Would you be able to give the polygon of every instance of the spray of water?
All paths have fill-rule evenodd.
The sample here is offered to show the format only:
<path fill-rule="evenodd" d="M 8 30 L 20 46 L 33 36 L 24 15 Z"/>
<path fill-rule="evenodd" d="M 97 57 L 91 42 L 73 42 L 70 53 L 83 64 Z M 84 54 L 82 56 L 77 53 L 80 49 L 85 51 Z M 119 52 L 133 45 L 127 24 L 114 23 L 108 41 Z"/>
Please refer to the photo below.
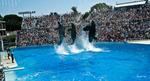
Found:
<path fill-rule="evenodd" d="M 58 55 L 59 54 L 68 55 L 69 53 L 66 49 L 65 44 L 64 46 L 64 41 L 62 44 L 58 46 L 58 45 L 53 46 L 55 47 L 55 50 Z"/>
<path fill-rule="evenodd" d="M 75 54 L 80 53 L 84 51 L 83 49 L 79 49 L 76 45 L 77 44 L 72 44 L 74 45 L 69 45 L 68 47 L 71 53 Z"/>
<path fill-rule="evenodd" d="M 63 43 L 62 41 L 61 45 L 54 45 L 55 50 L 57 54 L 59 54 L 68 55 L 69 53 L 67 50 L 66 46 L 65 48 L 65 41 L 63 39 Z"/>
<path fill-rule="evenodd" d="M 103 49 L 97 48 L 92 44 L 94 43 L 90 43 L 88 40 L 88 37 L 84 31 L 82 31 L 82 34 L 80 38 L 82 42 L 83 47 L 85 50 L 86 51 L 100 52 L 104 50 L 101 50 Z"/>
<path fill-rule="evenodd" d="M 79 49 L 76 44 L 76 43 L 72 45 L 67 45 L 63 40 L 63 43 L 61 45 L 57 46 L 55 46 L 56 53 L 61 54 L 67 55 L 71 54 L 75 54 L 80 53 L 84 51 L 86 51 L 99 52 L 103 51 L 103 49 L 97 48 L 92 44 L 94 43 L 90 43 L 88 40 L 88 37 L 84 31 L 83 31 L 81 35 L 77 41 L 81 41 L 78 43 L 80 44 L 82 48 Z"/>
<path fill-rule="evenodd" d="M 59 45 L 55 45 L 55 47 L 54 45 L 56 53 L 65 55 L 74 54 L 80 53 L 85 50 L 81 49 L 77 49 L 79 48 L 75 45 L 77 44 L 70 45 L 67 45 L 65 41 L 63 41 L 61 45 L 57 46 Z"/>

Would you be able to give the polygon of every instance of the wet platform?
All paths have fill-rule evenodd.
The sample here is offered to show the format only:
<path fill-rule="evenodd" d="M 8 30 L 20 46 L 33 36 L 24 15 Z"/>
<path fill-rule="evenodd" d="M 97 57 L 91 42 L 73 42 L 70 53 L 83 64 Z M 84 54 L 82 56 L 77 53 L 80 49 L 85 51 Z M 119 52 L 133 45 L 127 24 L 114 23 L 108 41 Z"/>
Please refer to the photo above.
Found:
<path fill-rule="evenodd" d="M 7 52 L 0 52 L 1 58 L 0 57 L 1 65 L 3 65 L 3 67 L 8 69 L 17 67 L 18 66 L 15 59 L 14 57 L 14 63 L 12 63 L 12 59 L 13 58 L 9 57 L 11 59 L 8 59 L 8 55 Z"/>
<path fill-rule="evenodd" d="M 132 41 L 127 41 L 128 43 L 137 44 L 146 44 L 150 45 L 150 40 L 134 40 Z"/>

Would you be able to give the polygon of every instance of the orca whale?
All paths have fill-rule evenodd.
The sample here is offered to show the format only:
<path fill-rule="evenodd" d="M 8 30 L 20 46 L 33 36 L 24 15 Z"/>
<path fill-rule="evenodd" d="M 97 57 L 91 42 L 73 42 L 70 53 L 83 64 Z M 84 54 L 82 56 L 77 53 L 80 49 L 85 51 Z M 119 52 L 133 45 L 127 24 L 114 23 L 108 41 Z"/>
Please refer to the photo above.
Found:
<path fill-rule="evenodd" d="M 59 22 L 58 23 L 58 28 L 54 29 L 57 30 L 58 30 L 59 36 L 59 40 L 58 45 L 60 45 L 62 43 L 65 36 L 65 29 L 63 25 Z"/>
<path fill-rule="evenodd" d="M 98 38 L 95 37 L 96 33 L 96 25 L 94 21 L 92 21 L 90 25 L 88 25 L 82 29 L 85 31 L 89 31 L 88 38 L 89 36 L 89 40 L 90 44 L 94 39 L 96 40 Z"/>
<path fill-rule="evenodd" d="M 67 30 L 71 32 L 71 37 L 72 41 L 71 45 L 74 44 L 74 43 L 76 39 L 76 29 L 75 24 L 71 23 L 71 28 Z"/>

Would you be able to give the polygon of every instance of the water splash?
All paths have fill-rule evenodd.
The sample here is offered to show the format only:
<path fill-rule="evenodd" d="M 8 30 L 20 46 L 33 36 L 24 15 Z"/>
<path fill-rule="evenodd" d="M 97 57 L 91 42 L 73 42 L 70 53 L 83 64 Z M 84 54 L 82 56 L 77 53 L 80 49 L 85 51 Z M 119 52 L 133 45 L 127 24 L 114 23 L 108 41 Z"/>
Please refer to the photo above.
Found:
<path fill-rule="evenodd" d="M 99 52 L 104 51 L 100 48 L 96 48 L 93 44 L 94 43 L 90 43 L 88 40 L 88 37 L 84 31 L 82 31 L 82 34 L 80 38 L 82 42 L 83 48 L 87 51 Z"/>
<path fill-rule="evenodd" d="M 96 48 L 92 43 L 88 43 L 84 45 L 84 47 L 86 50 L 87 51 L 99 52 L 104 51 L 102 49 L 98 48 Z"/>
<path fill-rule="evenodd" d="M 68 46 L 68 47 L 71 53 L 80 53 L 84 51 L 83 49 L 79 49 L 76 45 L 77 44 L 75 44 Z"/>
<path fill-rule="evenodd" d="M 56 45 L 54 46 L 56 51 L 56 53 L 65 55 L 74 54 L 80 53 L 84 51 L 86 51 L 99 52 L 103 51 L 103 49 L 95 47 L 92 42 L 91 44 L 88 40 L 88 37 L 84 31 L 82 31 L 81 36 L 77 39 L 77 43 L 76 41 L 73 45 L 67 45 L 64 40 L 63 40 L 62 44 L 58 46 Z M 82 47 L 79 49 L 77 45 L 78 44 Z"/>
<path fill-rule="evenodd" d="M 77 49 L 79 48 L 75 45 L 77 44 L 70 45 L 66 45 L 66 43 L 64 41 L 62 44 L 58 46 L 57 45 L 53 46 L 55 47 L 56 53 L 65 55 L 74 54 L 80 53 L 85 50 L 81 49 Z"/>
<path fill-rule="evenodd" d="M 69 53 L 66 49 L 65 45 L 64 44 L 63 42 L 62 44 L 58 46 L 59 45 L 56 45 L 54 46 L 56 51 L 56 53 L 61 54 L 68 55 Z"/>

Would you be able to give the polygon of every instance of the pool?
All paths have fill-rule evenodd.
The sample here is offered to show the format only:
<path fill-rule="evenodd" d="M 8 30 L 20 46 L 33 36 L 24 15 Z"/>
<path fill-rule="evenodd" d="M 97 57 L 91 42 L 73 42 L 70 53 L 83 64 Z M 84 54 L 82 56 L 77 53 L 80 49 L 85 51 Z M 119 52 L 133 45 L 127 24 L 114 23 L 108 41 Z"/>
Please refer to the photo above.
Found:
<path fill-rule="evenodd" d="M 22 81 L 150 81 L 150 45 L 140 45 L 136 44 L 120 43 L 98 43 L 97 42 L 96 47 L 101 48 L 105 51 L 99 52 L 95 52 L 85 51 L 78 54 L 62 55 L 56 53 L 53 46 L 49 45 L 49 46 L 34 47 L 20 48 L 16 48 L 14 51 L 14 55 L 18 64 L 18 67 L 25 67 L 23 68 L 25 69 L 8 72 L 5 74 L 12 74 L 8 76 L 14 76 L 9 80 Z"/>

